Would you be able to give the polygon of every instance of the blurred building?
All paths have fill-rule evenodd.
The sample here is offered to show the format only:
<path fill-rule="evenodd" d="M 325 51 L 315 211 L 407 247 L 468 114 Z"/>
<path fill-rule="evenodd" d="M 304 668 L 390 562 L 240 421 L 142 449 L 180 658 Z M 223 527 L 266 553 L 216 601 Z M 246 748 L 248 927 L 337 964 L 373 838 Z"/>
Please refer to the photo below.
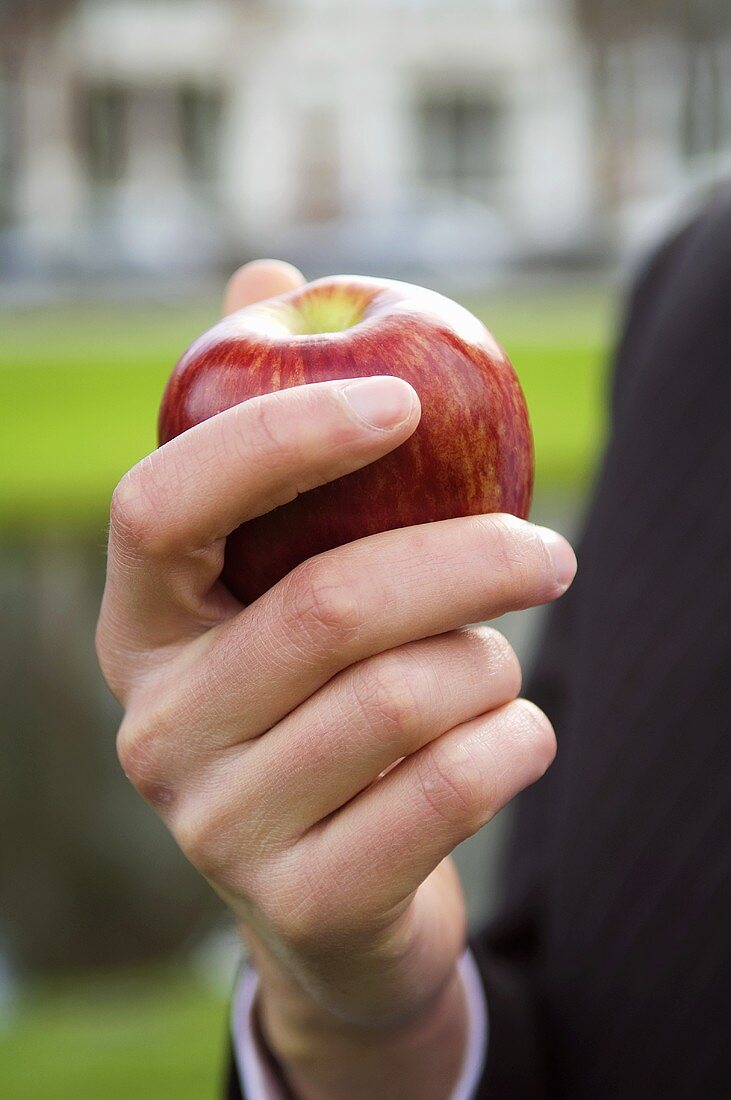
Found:
<path fill-rule="evenodd" d="M 261 252 L 282 252 L 310 266 L 351 264 L 382 271 L 407 267 L 482 268 L 517 257 L 570 256 L 605 247 L 628 217 L 656 205 L 731 146 L 731 36 L 714 36 L 696 56 L 692 79 L 681 30 L 640 25 L 621 41 L 597 31 L 596 3 L 567 0 L 58 0 L 19 0 L 4 5 L 0 26 L 0 264 L 6 270 L 204 267 Z"/>

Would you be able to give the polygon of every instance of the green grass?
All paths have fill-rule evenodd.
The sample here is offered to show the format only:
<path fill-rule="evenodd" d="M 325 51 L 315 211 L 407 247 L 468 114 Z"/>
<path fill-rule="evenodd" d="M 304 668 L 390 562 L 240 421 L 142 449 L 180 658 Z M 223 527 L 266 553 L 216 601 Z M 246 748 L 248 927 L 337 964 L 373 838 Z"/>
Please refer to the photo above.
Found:
<path fill-rule="evenodd" d="M 49 524 L 97 529 L 104 518 L 113 486 L 125 470 L 155 446 L 155 418 L 162 390 L 171 367 L 187 343 L 215 319 L 215 306 L 204 304 L 195 308 L 165 307 L 71 308 L 21 312 L 0 318 L 0 407 L 3 411 L 3 429 L 0 438 L 0 525 L 32 531 Z M 525 297 L 505 297 L 468 303 L 486 320 L 513 358 L 526 392 L 535 431 L 539 487 L 584 488 L 602 439 L 605 354 L 609 327 L 607 297 L 586 292 Z"/>
<path fill-rule="evenodd" d="M 225 1064 L 225 1046 L 228 1023 L 226 1002 L 190 977 L 162 973 L 82 980 L 57 985 L 45 984 L 24 999 L 16 1023 L 0 1035 L 0 1096 L 25 1100 L 125 1100 L 152 1096 L 157 1100 L 213 1100 L 220 1095 L 220 1083 Z"/>

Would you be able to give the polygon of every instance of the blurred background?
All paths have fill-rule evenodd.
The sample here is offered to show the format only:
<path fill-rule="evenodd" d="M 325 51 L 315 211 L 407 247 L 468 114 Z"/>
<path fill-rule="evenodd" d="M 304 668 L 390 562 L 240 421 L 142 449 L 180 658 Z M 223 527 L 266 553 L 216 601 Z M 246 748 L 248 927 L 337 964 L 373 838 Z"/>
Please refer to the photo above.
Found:
<path fill-rule="evenodd" d="M 226 272 L 256 255 L 282 255 L 311 275 L 353 270 L 414 280 L 454 295 L 480 315 L 510 352 L 526 390 L 536 435 L 538 477 L 535 517 L 573 534 L 577 529 L 604 433 L 607 366 L 624 287 L 648 246 L 713 188 L 731 166 L 731 10 L 724 0 L 20 0 L 0 3 L 0 693 L 0 1096 L 27 1098 L 213 1097 L 221 1069 L 229 992 L 240 953 L 223 912 L 122 776 L 113 751 L 119 712 L 96 670 L 92 636 L 103 582 L 106 515 L 111 490 L 122 473 L 155 445 L 155 417 L 164 380 L 185 345 L 215 319 Z M 474 922 L 488 915 L 500 898 L 496 870 L 506 814 L 458 852 Z M 540 612 L 502 622 L 521 655 L 529 661 Z"/>

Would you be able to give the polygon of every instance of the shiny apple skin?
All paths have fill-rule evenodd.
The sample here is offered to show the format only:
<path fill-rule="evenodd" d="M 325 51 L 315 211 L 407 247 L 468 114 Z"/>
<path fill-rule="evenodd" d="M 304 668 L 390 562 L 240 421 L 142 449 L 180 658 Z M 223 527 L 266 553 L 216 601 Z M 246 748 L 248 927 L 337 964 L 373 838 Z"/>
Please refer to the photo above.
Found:
<path fill-rule="evenodd" d="M 250 328 L 251 306 L 225 319 L 189 347 L 173 371 L 162 400 L 158 427 L 161 444 L 225 409 L 267 392 L 327 380 L 390 374 L 406 379 L 418 391 L 423 417 L 413 436 L 391 453 L 364 468 L 301 495 L 272 512 L 244 523 L 227 540 L 223 581 L 243 603 L 250 604 L 304 560 L 348 542 L 383 531 L 455 517 L 506 511 L 524 519 L 530 509 L 534 471 L 533 441 L 523 392 L 507 355 L 476 318 L 444 297 L 401 283 L 345 276 L 316 282 L 273 301 L 298 305 L 303 294 L 353 293 L 367 311 L 366 319 L 342 332 L 302 336 L 278 335 L 273 339 Z"/>

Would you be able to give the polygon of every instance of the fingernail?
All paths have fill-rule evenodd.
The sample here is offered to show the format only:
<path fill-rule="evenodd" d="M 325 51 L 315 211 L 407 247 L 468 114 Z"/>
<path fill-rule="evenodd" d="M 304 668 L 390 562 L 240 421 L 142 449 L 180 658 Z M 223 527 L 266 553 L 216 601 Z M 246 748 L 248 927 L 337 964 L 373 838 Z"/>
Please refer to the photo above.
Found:
<path fill-rule="evenodd" d="M 548 550 L 553 566 L 556 579 L 559 584 L 565 591 L 574 579 L 577 569 L 577 561 L 572 547 L 561 535 L 549 528 L 537 526 L 536 531 Z"/>
<path fill-rule="evenodd" d="M 393 430 L 410 418 L 414 407 L 416 395 L 411 386 L 400 378 L 389 376 L 380 376 L 364 379 L 360 379 L 343 387 L 341 393 L 355 414 L 370 427 L 383 430 Z"/>

